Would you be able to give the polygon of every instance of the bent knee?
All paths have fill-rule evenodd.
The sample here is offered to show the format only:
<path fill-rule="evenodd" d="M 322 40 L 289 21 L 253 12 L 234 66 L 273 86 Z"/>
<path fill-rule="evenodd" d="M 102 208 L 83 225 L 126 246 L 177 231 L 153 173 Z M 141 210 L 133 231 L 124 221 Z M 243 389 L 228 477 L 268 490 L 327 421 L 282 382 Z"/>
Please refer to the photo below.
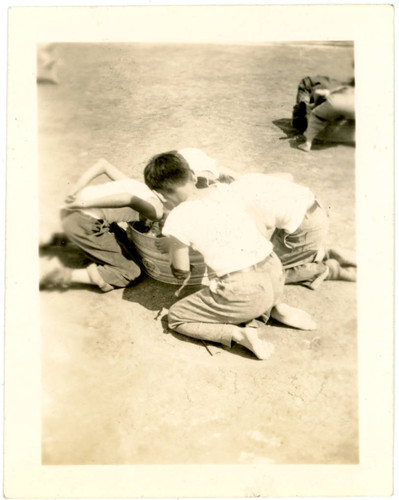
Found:
<path fill-rule="evenodd" d="M 176 303 L 169 309 L 168 316 L 168 324 L 169 328 L 174 329 L 182 323 L 182 316 L 179 310 L 180 309 L 179 304 L 180 303 Z"/>
<path fill-rule="evenodd" d="M 142 272 L 140 268 L 136 263 L 130 261 L 130 265 L 128 267 L 126 275 L 126 279 L 130 282 L 132 282 L 139 278 L 141 276 Z"/>

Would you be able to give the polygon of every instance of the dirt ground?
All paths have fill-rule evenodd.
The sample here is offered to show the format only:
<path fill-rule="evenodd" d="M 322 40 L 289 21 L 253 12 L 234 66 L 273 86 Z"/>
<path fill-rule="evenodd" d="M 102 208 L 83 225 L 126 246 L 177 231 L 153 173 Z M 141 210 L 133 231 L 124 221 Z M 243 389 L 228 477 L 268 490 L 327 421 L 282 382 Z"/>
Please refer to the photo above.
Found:
<path fill-rule="evenodd" d="M 103 295 L 83 286 L 63 292 L 41 291 L 42 373 L 42 459 L 44 464 L 236 464 L 255 463 L 294 464 L 346 464 L 358 462 L 357 324 L 356 283 L 326 282 L 315 292 L 299 286 L 286 286 L 285 301 L 310 312 L 319 325 L 315 332 L 301 332 L 274 324 L 268 328 L 276 350 L 268 361 L 259 361 L 238 345 L 229 350 L 215 344 L 206 345 L 168 331 L 157 314 L 161 308 L 173 304 L 175 287 L 145 277 L 137 286 Z M 288 127 L 298 81 L 306 75 L 323 74 L 342 79 L 352 75 L 352 47 L 345 45 L 236 45 L 64 44 L 57 46 L 59 85 L 38 84 L 38 111 L 41 235 L 59 230 L 58 210 L 70 187 L 85 169 L 102 156 L 140 181 L 146 161 L 156 152 L 187 147 L 200 147 L 221 164 L 241 172 L 290 171 L 298 182 L 309 186 L 329 210 L 331 222 L 329 242 L 355 250 L 355 147 L 341 144 L 318 144 L 309 155 L 297 149 Z"/>

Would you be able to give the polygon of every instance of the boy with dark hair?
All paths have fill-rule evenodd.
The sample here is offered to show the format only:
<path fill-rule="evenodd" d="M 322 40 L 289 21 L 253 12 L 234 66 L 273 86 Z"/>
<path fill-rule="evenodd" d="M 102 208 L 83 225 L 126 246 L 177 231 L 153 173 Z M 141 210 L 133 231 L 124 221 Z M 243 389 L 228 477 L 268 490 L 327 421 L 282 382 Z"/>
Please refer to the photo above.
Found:
<path fill-rule="evenodd" d="M 273 345 L 266 340 L 266 326 L 256 318 L 267 321 L 270 316 L 292 327 L 303 329 L 315 329 L 316 325 L 309 315 L 303 311 L 291 307 L 281 302 L 284 280 L 281 262 L 273 251 L 272 244 L 261 234 L 243 204 L 233 198 L 225 185 L 214 185 L 206 189 L 197 189 L 196 178 L 183 157 L 176 150 L 152 157 L 144 172 L 145 182 L 152 189 L 161 193 L 166 200 L 174 206 L 167 218 L 162 231 L 164 235 L 170 237 L 171 267 L 175 276 L 184 280 L 190 273 L 189 246 L 203 254 L 205 262 L 218 276 L 205 288 L 177 302 L 170 308 L 168 318 L 169 327 L 179 333 L 196 338 L 221 343 L 229 347 L 233 340 L 251 351 L 260 359 L 267 359 L 273 351 Z"/>

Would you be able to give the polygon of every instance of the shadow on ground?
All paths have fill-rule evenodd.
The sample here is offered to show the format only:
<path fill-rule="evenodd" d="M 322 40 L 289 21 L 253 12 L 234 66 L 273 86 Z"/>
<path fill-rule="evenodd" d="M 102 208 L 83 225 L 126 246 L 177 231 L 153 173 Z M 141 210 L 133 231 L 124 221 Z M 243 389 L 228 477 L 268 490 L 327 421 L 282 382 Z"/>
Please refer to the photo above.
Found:
<path fill-rule="evenodd" d="M 50 241 L 43 245 L 39 246 L 39 256 L 42 258 L 57 258 L 65 266 L 71 268 L 85 268 L 91 261 L 77 246 L 70 242 L 64 233 L 55 233 Z"/>
<path fill-rule="evenodd" d="M 355 125 L 347 125 L 339 131 L 336 124 L 331 124 L 317 136 L 312 145 L 312 150 L 316 151 L 330 149 L 336 147 L 341 143 L 346 145 L 355 146 L 355 142 L 350 138 L 351 128 Z M 297 131 L 293 126 L 290 118 L 280 118 L 271 122 L 280 129 L 286 135 L 278 139 L 281 140 L 288 140 L 289 144 L 292 149 L 298 149 L 298 145 L 306 141 L 305 140 L 304 136 Z"/>
<path fill-rule="evenodd" d="M 177 286 L 162 284 L 146 276 L 134 287 L 101 295 L 85 289 L 40 294 L 42 463 L 46 465 L 107 465 L 272 464 L 358 464 L 358 425 L 356 287 L 351 283 L 325 282 L 318 292 L 287 286 L 284 301 L 309 312 L 320 327 L 314 332 L 301 332 L 275 325 L 267 328 L 276 352 L 266 362 L 258 361 L 237 345 L 230 349 L 198 342 L 168 331 L 164 314 L 155 319 L 159 310 L 174 304 Z M 294 141 L 296 136 L 289 121 L 298 81 L 307 73 L 331 75 L 340 80 L 352 73 L 353 47 L 287 46 L 272 46 L 136 44 L 63 44 L 57 46 L 64 64 L 60 70 L 60 85 L 38 85 L 38 115 L 40 187 L 40 235 L 59 230 L 59 206 L 73 182 L 93 163 L 102 156 L 135 179 L 142 180 L 143 166 L 156 152 L 194 146 L 204 150 L 220 164 L 244 174 L 253 171 L 291 173 L 299 183 L 310 187 L 323 200 L 331 214 L 330 242 L 355 248 L 355 156 L 349 148 L 338 147 L 307 155 L 292 148 L 283 139 Z M 86 265 L 71 247 L 47 249 L 46 256 L 56 255 L 72 268 Z"/>
<path fill-rule="evenodd" d="M 231 349 L 225 347 L 220 344 L 191 338 L 173 331 L 168 327 L 167 314 L 167 310 L 177 301 L 192 294 L 201 289 L 201 286 L 186 286 L 180 293 L 178 297 L 174 295 L 179 288 L 175 285 L 168 284 L 156 281 L 149 277 L 145 276 L 138 284 L 123 290 L 122 298 L 127 301 L 136 303 L 151 311 L 157 311 L 156 319 L 160 321 L 164 335 L 170 335 L 182 342 L 205 346 L 209 354 L 213 356 L 214 351 L 227 350 L 235 354 L 244 358 L 258 360 L 251 352 L 237 344 L 233 344 Z M 270 325 L 275 326 L 282 325 L 271 320 Z"/>
<path fill-rule="evenodd" d="M 273 120 L 272 123 L 278 127 L 282 131 L 287 135 L 284 136 L 279 138 L 279 140 L 284 140 L 298 136 L 298 131 L 292 126 L 291 119 L 287 118 L 280 118 L 282 119 Z"/>
<path fill-rule="evenodd" d="M 287 118 L 283 118 L 272 121 L 272 123 L 278 127 L 282 131 L 287 135 L 279 138 L 279 140 L 287 140 L 289 144 L 292 149 L 298 149 L 298 145 L 305 142 L 305 137 L 301 134 L 292 126 L 291 119 Z M 312 150 L 319 150 L 328 149 L 337 146 L 337 143 L 332 143 L 325 141 L 321 141 L 316 138 L 312 146 Z"/>

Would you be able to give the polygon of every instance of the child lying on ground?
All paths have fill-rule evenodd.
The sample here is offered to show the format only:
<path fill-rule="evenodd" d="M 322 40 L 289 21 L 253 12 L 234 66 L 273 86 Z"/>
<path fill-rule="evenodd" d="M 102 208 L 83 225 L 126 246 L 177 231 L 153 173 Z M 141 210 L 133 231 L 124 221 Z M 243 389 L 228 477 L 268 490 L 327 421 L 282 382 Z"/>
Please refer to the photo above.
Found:
<path fill-rule="evenodd" d="M 280 175 L 248 174 L 241 177 L 228 186 L 235 198 L 243 200 L 249 212 L 257 223 L 266 237 L 271 229 L 275 229 L 271 237 L 274 251 L 280 259 L 284 267 L 286 284 L 300 283 L 313 289 L 317 288 L 324 279 L 352 281 L 356 281 L 356 264 L 353 257 L 344 256 L 343 252 L 333 249 L 326 251 L 325 247 L 328 230 L 328 217 L 326 212 L 309 188 L 292 182 L 292 176 L 285 174 L 285 179 Z"/>
<path fill-rule="evenodd" d="M 46 269 L 40 283 L 41 287 L 67 287 L 74 283 L 95 285 L 104 292 L 129 285 L 141 275 L 140 267 L 130 257 L 126 257 L 112 230 L 113 223 L 131 222 L 139 220 L 140 214 L 152 220 L 159 220 L 162 216 L 162 204 L 156 196 L 145 184 L 129 178 L 114 166 L 102 159 L 83 174 L 65 201 L 65 206 L 61 211 L 62 224 L 67 237 L 88 255 L 93 262 L 85 269 L 72 269 L 62 266 L 58 260 L 54 259 L 45 264 Z M 93 179 L 105 173 L 112 181 L 102 184 L 87 186 Z"/>
<path fill-rule="evenodd" d="M 274 347 L 266 339 L 266 326 L 256 318 L 262 317 L 265 322 L 271 316 L 284 324 L 303 329 L 314 329 L 316 325 L 307 313 L 284 304 L 281 300 L 284 284 L 282 264 L 273 251 L 271 243 L 264 238 L 242 204 L 234 200 L 223 185 L 215 185 L 205 189 L 197 189 L 196 178 L 183 156 L 176 152 L 169 152 L 154 157 L 146 166 L 144 174 L 146 184 L 174 205 L 165 222 L 162 233 L 171 238 L 171 268 L 176 278 L 185 279 L 190 273 L 189 246 L 202 253 L 206 264 L 215 271 L 217 278 L 211 281 L 209 286 L 175 303 L 169 310 L 168 319 L 169 327 L 179 333 L 196 338 L 221 343 L 229 347 L 233 340 L 251 351 L 260 359 L 268 359 Z"/>

